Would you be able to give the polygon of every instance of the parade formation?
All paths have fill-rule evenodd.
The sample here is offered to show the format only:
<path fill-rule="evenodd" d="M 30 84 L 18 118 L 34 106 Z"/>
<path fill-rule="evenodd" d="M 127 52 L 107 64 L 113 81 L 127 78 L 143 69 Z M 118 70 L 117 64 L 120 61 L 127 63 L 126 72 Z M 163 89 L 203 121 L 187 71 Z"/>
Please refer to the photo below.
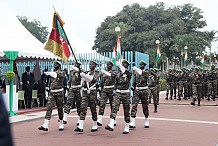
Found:
<path fill-rule="evenodd" d="M 94 132 L 98 131 L 98 126 L 103 126 L 103 117 L 106 104 L 109 101 L 111 111 L 109 124 L 104 126 L 106 130 L 113 131 L 116 125 L 116 115 L 122 102 L 123 107 L 124 123 L 125 121 L 123 134 L 128 134 L 130 128 L 136 128 L 135 120 L 137 111 L 138 104 L 141 102 L 145 119 L 144 128 L 149 128 L 149 111 L 148 107 L 150 98 L 153 98 L 154 108 L 154 113 L 157 113 L 158 99 L 159 90 L 158 89 L 158 74 L 153 68 L 145 71 L 146 62 L 142 60 L 139 63 L 140 68 L 134 67 L 129 71 L 129 62 L 123 58 L 122 61 L 117 61 L 115 68 L 113 61 L 108 61 L 105 69 L 101 68 L 101 70 L 96 70 L 97 62 L 92 59 L 89 64 L 90 71 L 83 71 L 81 68 L 81 62 L 76 62 L 70 71 L 68 84 L 69 86 L 69 90 L 66 104 L 63 106 L 64 84 L 63 86 L 64 76 L 63 71 L 61 71 L 61 66 L 59 61 L 54 62 L 54 72 L 46 72 L 44 73 L 50 77 L 50 82 L 48 93 L 47 112 L 46 112 L 44 124 L 39 127 L 37 130 L 48 131 L 53 107 L 57 105 L 59 120 L 59 131 L 64 131 L 64 124 L 67 124 L 67 116 L 69 115 L 74 99 L 76 102 L 78 118 L 77 126 L 74 131 L 77 132 L 83 132 L 86 115 L 88 107 L 90 107 L 93 122 L 93 126 L 90 132 Z M 132 107 L 131 104 L 130 91 L 133 91 L 132 103 Z M 99 107 L 97 115 L 97 106 Z"/>

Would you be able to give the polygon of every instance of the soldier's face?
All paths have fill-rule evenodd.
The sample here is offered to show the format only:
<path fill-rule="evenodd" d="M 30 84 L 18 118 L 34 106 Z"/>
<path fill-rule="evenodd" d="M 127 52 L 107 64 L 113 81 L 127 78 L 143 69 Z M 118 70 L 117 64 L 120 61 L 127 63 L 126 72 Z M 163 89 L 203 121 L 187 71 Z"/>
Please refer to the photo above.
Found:
<path fill-rule="evenodd" d="M 107 65 L 107 69 L 112 69 L 112 64 L 108 62 Z"/>
<path fill-rule="evenodd" d="M 122 65 L 126 68 L 128 68 L 128 63 L 124 62 L 122 62 Z"/>
<path fill-rule="evenodd" d="M 90 70 L 94 70 L 96 66 L 96 64 L 92 62 L 90 62 L 89 66 Z"/>
<path fill-rule="evenodd" d="M 60 69 L 60 65 L 59 64 L 55 62 L 54 65 L 54 69 L 55 71 L 59 69 Z"/>
<path fill-rule="evenodd" d="M 142 63 L 140 63 L 140 69 L 144 69 L 145 65 Z"/>

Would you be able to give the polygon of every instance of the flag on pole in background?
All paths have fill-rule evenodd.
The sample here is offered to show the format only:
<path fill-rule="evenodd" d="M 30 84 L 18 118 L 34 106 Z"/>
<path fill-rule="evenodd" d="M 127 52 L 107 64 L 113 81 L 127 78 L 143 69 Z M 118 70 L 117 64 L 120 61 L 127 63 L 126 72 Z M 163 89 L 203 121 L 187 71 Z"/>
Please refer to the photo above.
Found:
<path fill-rule="evenodd" d="M 185 51 L 184 61 L 187 61 L 188 57 L 187 51 Z"/>
<path fill-rule="evenodd" d="M 116 49 L 114 47 L 112 54 L 112 61 L 114 65 L 115 67 L 116 65 Z"/>
<path fill-rule="evenodd" d="M 161 56 L 159 44 L 157 48 L 157 52 L 156 61 L 158 61 L 159 60 Z"/>
<path fill-rule="evenodd" d="M 64 22 L 60 17 L 58 13 L 54 12 L 52 25 L 53 27 L 51 33 L 47 42 L 44 48 L 45 49 L 51 52 L 55 55 L 59 56 L 61 58 L 68 64 L 68 57 L 69 59 L 71 52 L 70 54 L 69 46 L 69 42 L 67 37 L 63 28 Z"/>
<path fill-rule="evenodd" d="M 214 58 L 214 63 L 217 64 L 217 60 L 218 59 Z"/>
<path fill-rule="evenodd" d="M 204 55 L 202 55 L 202 58 L 200 62 L 203 64 L 204 64 Z"/>
<path fill-rule="evenodd" d="M 117 50 L 116 48 L 117 54 L 117 60 L 120 61 L 122 59 L 121 50 L 120 37 L 121 36 L 118 36 L 117 43 Z"/>

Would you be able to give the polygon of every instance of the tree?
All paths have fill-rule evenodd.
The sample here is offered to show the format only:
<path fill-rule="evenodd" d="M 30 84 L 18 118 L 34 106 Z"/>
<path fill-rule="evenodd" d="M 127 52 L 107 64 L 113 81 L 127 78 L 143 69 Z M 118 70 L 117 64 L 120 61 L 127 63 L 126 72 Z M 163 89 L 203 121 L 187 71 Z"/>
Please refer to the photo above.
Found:
<path fill-rule="evenodd" d="M 199 55 L 204 50 L 207 45 L 216 40 L 215 35 L 217 33 L 212 33 L 209 35 L 206 31 L 199 31 L 207 25 L 203 17 L 201 9 L 195 7 L 191 4 L 187 4 L 179 6 L 168 7 L 162 2 L 155 4 L 146 8 L 141 6 L 137 2 L 131 5 L 127 5 L 123 7 L 122 11 L 118 12 L 115 16 L 111 16 L 106 18 L 97 29 L 96 34 L 93 50 L 97 50 L 96 47 L 100 51 L 112 51 L 116 44 L 117 35 L 114 29 L 118 25 L 121 29 L 121 44 L 122 50 L 127 51 L 134 51 L 145 52 L 150 55 L 150 60 L 154 63 L 156 55 L 156 47 L 155 40 L 159 39 L 161 43 L 160 44 L 162 54 L 162 59 L 166 58 L 173 59 L 174 56 L 181 57 L 181 51 L 183 50 L 184 46 L 188 46 L 190 52 L 198 52 Z"/>
<path fill-rule="evenodd" d="M 26 29 L 35 37 L 41 42 L 44 43 L 48 40 L 47 39 L 49 33 L 47 29 L 47 27 L 42 26 L 40 21 L 39 21 L 35 19 L 33 21 L 29 21 L 27 17 L 23 16 L 17 16 L 19 20 Z"/>

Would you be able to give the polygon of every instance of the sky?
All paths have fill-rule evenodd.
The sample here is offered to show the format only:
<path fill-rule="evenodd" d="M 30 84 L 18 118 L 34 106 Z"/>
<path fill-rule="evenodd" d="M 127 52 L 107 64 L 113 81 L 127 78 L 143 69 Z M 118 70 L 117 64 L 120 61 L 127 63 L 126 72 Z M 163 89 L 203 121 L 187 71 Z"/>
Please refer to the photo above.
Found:
<path fill-rule="evenodd" d="M 108 16 L 113 16 L 120 12 L 124 6 L 134 3 L 138 3 L 144 7 L 149 7 L 150 5 L 154 5 L 158 2 L 164 2 L 168 6 L 177 5 L 181 5 L 185 4 L 190 3 L 199 8 L 203 10 L 203 14 L 208 26 L 203 30 L 218 30 L 218 19 L 214 16 L 216 16 L 215 11 L 218 5 L 218 1 L 212 0 L 161 0 L 163 1 L 157 0 L 7 0 L 8 4 L 13 11 L 15 15 L 25 16 L 31 20 L 35 19 L 40 21 L 42 25 L 48 27 L 49 33 L 51 30 L 52 16 L 55 9 L 60 15 L 65 22 L 65 31 L 71 44 L 73 48 L 77 50 L 83 48 L 88 48 L 90 51 L 94 43 L 96 30 L 105 19 Z M 218 42 L 212 44 L 212 52 L 216 51 L 218 54 Z"/>

